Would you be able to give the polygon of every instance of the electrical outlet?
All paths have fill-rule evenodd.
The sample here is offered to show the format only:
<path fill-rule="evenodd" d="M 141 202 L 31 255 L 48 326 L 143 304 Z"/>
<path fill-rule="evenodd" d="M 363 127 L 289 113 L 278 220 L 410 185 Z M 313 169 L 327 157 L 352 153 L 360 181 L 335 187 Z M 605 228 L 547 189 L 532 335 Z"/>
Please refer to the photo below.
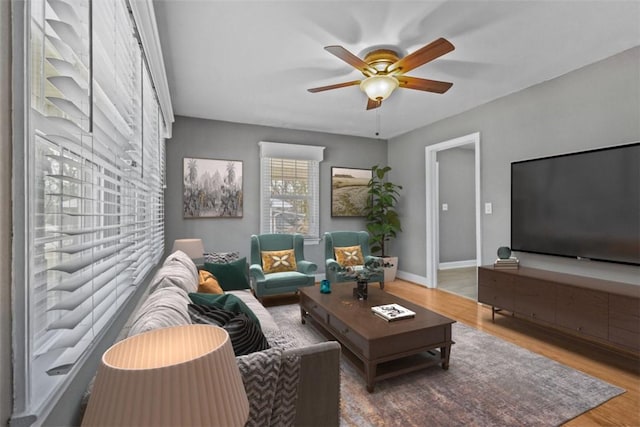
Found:
<path fill-rule="evenodd" d="M 486 204 L 485 202 L 484 208 L 485 214 L 492 214 L 492 203 L 488 202 Z"/>
<path fill-rule="evenodd" d="M 447 203 L 443 203 L 442 206 L 442 211 L 448 211 L 448 205 Z"/>

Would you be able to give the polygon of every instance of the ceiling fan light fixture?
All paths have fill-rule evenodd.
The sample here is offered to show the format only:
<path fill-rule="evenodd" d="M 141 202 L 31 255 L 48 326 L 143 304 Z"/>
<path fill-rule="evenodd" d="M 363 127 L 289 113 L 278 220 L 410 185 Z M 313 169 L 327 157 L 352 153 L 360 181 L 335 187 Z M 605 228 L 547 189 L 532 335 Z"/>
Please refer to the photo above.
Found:
<path fill-rule="evenodd" d="M 389 97 L 394 90 L 399 86 L 399 82 L 395 77 L 387 75 L 374 75 L 363 80 L 360 84 L 361 90 L 365 92 L 370 99 L 376 101 L 382 101 Z"/>
<path fill-rule="evenodd" d="M 325 50 L 353 67 L 364 75 L 365 80 L 356 80 L 307 89 L 310 93 L 314 93 L 358 85 L 368 98 L 366 106 L 367 110 L 379 108 L 384 100 L 390 96 L 396 88 L 408 89 L 441 94 L 446 92 L 452 87 L 453 83 L 408 76 L 405 73 L 434 60 L 455 49 L 449 41 L 444 38 L 440 38 L 407 55 L 403 55 L 401 50 L 392 46 L 385 46 L 371 47 L 357 56 L 341 46 L 337 45 L 325 46 Z"/>

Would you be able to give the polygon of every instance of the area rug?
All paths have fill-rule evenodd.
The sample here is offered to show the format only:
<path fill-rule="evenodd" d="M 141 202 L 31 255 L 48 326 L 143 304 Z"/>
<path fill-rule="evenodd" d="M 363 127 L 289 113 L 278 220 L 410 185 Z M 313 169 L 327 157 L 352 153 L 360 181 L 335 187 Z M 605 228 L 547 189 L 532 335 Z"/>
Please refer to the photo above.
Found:
<path fill-rule="evenodd" d="M 595 407 L 626 391 L 498 338 L 459 323 L 454 323 L 452 332 L 454 343 L 450 360 L 450 368 L 446 371 L 437 366 L 376 383 L 374 393 L 366 393 L 364 380 L 344 356 L 341 361 L 341 426 L 554 426 L 559 425 Z M 301 325 L 299 305 L 293 304 L 267 308 L 287 337 L 303 345 L 327 340 L 309 323 Z"/>

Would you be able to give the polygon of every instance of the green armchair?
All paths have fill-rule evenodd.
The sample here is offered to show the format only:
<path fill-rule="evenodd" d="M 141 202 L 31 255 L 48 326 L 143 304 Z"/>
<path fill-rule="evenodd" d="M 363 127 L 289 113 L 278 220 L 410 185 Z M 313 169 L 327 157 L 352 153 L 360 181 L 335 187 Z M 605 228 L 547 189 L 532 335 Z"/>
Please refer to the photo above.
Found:
<path fill-rule="evenodd" d="M 325 274 L 327 278 L 332 284 L 336 283 L 353 281 L 353 278 L 349 277 L 340 271 L 340 266 L 335 258 L 335 247 L 342 247 L 360 246 L 365 263 L 371 260 L 380 258 L 370 255 L 369 234 L 365 231 L 335 231 L 324 233 L 325 249 Z M 369 282 L 378 282 L 381 289 L 384 289 L 384 271 L 371 275 Z"/>
<path fill-rule="evenodd" d="M 299 287 L 313 286 L 315 282 L 315 273 L 318 267 L 315 263 L 304 260 L 304 240 L 302 234 L 264 234 L 251 236 L 251 246 L 250 285 L 256 297 L 261 301 L 263 296 L 281 294 L 291 292 L 297 292 Z M 268 273 L 264 273 L 262 251 L 279 251 L 294 249 L 295 257 L 296 271 L 287 271 Z"/>

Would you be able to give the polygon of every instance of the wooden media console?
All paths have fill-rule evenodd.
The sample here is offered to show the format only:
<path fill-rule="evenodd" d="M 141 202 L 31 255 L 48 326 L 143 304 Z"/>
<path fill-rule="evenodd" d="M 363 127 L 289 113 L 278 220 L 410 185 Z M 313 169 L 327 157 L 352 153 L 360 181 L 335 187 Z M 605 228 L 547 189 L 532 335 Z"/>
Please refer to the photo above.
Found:
<path fill-rule="evenodd" d="M 519 317 L 534 321 L 540 324 L 637 355 L 640 353 L 640 286 L 636 285 L 524 267 L 512 270 L 496 269 L 491 266 L 478 267 L 478 301 L 491 306 L 493 320 L 497 311 L 506 310 Z"/>

